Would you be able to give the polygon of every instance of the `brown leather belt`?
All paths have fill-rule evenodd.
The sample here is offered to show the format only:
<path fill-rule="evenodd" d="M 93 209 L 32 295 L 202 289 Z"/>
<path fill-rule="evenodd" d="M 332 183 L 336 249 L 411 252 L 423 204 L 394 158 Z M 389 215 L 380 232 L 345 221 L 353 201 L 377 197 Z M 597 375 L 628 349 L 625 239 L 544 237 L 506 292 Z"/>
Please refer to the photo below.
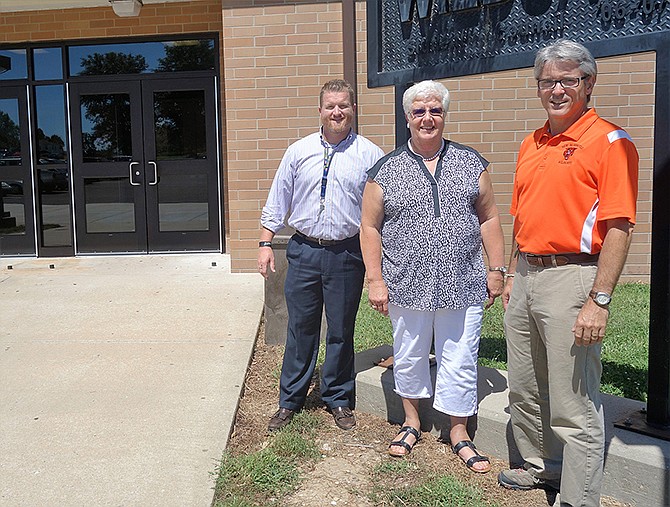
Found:
<path fill-rule="evenodd" d="M 541 255 L 521 252 L 522 255 L 529 265 L 537 267 L 556 267 L 571 264 L 580 264 L 597 263 L 600 254 L 586 254 L 588 253 L 569 254 Z"/>
<path fill-rule="evenodd" d="M 295 234 L 301 238 L 311 243 L 314 243 L 320 246 L 332 246 L 347 242 L 357 237 L 358 234 L 352 237 L 341 240 L 327 240 L 308 236 L 296 230 Z"/>

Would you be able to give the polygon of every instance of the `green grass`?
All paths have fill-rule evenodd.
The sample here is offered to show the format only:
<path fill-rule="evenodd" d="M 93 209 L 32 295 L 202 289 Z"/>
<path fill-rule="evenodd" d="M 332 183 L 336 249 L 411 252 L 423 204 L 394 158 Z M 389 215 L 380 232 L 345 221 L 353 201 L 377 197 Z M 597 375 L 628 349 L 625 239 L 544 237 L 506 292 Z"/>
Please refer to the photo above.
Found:
<path fill-rule="evenodd" d="M 487 501 L 484 497 L 484 493 L 477 488 L 462 484 L 455 477 L 439 475 L 431 478 L 417 485 L 395 488 L 377 488 L 370 497 L 377 503 L 394 507 L 405 507 L 410 505 L 414 507 L 493 507 L 498 504 Z"/>
<path fill-rule="evenodd" d="M 454 507 L 480 507 L 496 505 L 483 499 L 483 492 L 479 489 L 461 484 L 456 478 L 449 476 L 438 476 L 416 486 L 401 489 L 392 493 L 390 505 L 395 506 L 403 506 L 412 505 L 418 507 L 431 507 L 435 506 Z"/>
<path fill-rule="evenodd" d="M 384 316 L 370 307 L 368 300 L 367 290 L 364 290 L 362 295 L 356 322 L 354 337 L 354 346 L 356 352 L 371 349 L 386 344 L 392 344 L 392 326 L 389 318 Z"/>
<path fill-rule="evenodd" d="M 375 504 L 394 507 L 405 507 L 410 505 L 414 507 L 493 507 L 497 505 L 485 500 L 483 491 L 474 487 L 463 484 L 457 479 L 452 476 L 431 474 L 426 477 L 426 471 L 422 470 L 420 465 L 408 459 L 402 460 L 391 460 L 380 463 L 372 470 L 372 476 L 375 486 L 369 496 Z"/>
<path fill-rule="evenodd" d="M 637 400 L 646 401 L 647 393 L 649 302 L 649 288 L 648 284 L 629 283 L 619 285 L 614 294 L 608 326 L 602 352 L 603 372 L 601 387 L 602 392 Z M 506 370 L 507 355 L 503 325 L 503 312 L 502 305 L 498 299 L 495 304 L 485 312 L 483 323 L 479 355 L 479 365 Z M 389 319 L 372 310 L 367 303 L 367 293 L 364 291 L 356 323 L 355 340 L 356 351 L 364 350 L 384 344 L 392 344 L 392 333 Z"/>
<path fill-rule="evenodd" d="M 401 475 L 410 473 L 417 470 L 418 466 L 414 463 L 408 460 L 400 459 L 401 460 L 394 459 L 392 460 L 385 461 L 375 467 L 372 474 L 377 478 L 386 476 L 388 474 Z"/>
<path fill-rule="evenodd" d="M 275 434 L 266 447 L 256 452 L 234 456 L 226 453 L 217 467 L 217 477 L 214 507 L 245 507 L 268 504 L 270 499 L 280 497 L 293 491 L 300 481 L 300 466 L 320 458 L 320 452 L 315 442 L 318 419 L 311 413 L 304 411 L 297 414 L 289 425 Z"/>
<path fill-rule="evenodd" d="M 647 399 L 649 339 L 649 284 L 623 284 L 616 288 L 611 306 L 611 314 L 607 332 L 603 345 L 603 364 L 602 391 L 610 394 L 643 401 Z"/>

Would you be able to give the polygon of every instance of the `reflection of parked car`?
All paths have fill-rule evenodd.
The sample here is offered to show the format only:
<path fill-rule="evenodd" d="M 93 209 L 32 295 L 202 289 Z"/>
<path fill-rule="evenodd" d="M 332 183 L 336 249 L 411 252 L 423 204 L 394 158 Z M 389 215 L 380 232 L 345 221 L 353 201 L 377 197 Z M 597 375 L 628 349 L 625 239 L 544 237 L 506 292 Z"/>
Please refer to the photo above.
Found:
<path fill-rule="evenodd" d="M 68 188 L 68 174 L 66 168 L 56 168 L 52 169 L 39 169 L 40 181 L 40 192 L 49 193 L 49 192 L 67 190 Z"/>
<path fill-rule="evenodd" d="M 57 168 L 53 170 L 54 176 L 55 190 L 69 190 L 69 181 L 68 172 L 67 168 Z"/>
<path fill-rule="evenodd" d="M 23 195 L 23 183 L 18 180 L 4 180 L 0 182 L 3 195 Z"/>
<path fill-rule="evenodd" d="M 14 166 L 21 165 L 21 157 L 11 156 L 7 157 L 0 157 L 0 166 Z"/>

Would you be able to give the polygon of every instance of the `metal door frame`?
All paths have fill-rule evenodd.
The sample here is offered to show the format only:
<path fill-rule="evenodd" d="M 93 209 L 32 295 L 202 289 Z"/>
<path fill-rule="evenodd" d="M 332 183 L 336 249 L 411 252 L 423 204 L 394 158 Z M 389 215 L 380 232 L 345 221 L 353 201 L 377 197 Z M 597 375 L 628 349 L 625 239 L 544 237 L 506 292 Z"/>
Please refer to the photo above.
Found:
<path fill-rule="evenodd" d="M 23 184 L 23 196 L 25 227 L 25 233 L 14 235 L 0 235 L 0 256 L 36 256 L 37 234 L 35 218 L 36 214 L 35 202 L 36 188 L 32 158 L 32 137 L 28 113 L 30 104 L 29 100 L 28 87 L 24 85 L 4 86 L 0 86 L 0 99 L 11 99 L 16 98 L 18 102 L 19 126 L 21 149 L 21 165 L 15 166 L 1 166 L 0 180 L 21 180 Z"/>
<path fill-rule="evenodd" d="M 69 83 L 68 92 L 72 169 L 73 221 L 76 255 L 114 254 L 135 253 L 142 254 L 180 252 L 221 251 L 223 238 L 221 208 L 219 119 L 215 76 L 150 75 L 141 75 L 130 79 L 126 76 L 122 79 L 103 80 L 99 78 L 77 80 Z M 98 240 L 92 242 L 92 248 L 81 249 L 84 239 L 90 243 L 89 235 L 81 228 L 86 226 L 85 221 L 83 182 L 79 176 L 82 169 L 80 101 L 78 97 L 81 92 L 96 94 L 123 92 L 127 90 L 131 97 L 131 121 L 141 127 L 133 133 L 133 149 L 132 170 L 135 175 L 138 188 L 135 193 L 135 233 L 117 234 L 121 241 L 110 247 L 110 235 L 101 234 Z M 152 164 L 157 161 L 149 159 L 155 154 L 155 142 L 153 133 L 153 91 L 193 90 L 204 90 L 205 97 L 208 167 L 207 175 L 209 230 L 171 233 L 159 232 L 158 224 L 150 223 L 151 219 L 158 220 L 158 214 L 149 208 L 158 204 L 155 198 L 156 191 L 149 185 L 160 169 Z M 86 171 L 93 170 L 102 177 L 108 175 L 102 164 L 99 168 L 89 167 Z M 130 242 L 132 234 L 137 239 L 131 248 L 121 246 Z M 140 189 L 145 196 L 139 198 Z M 126 166 L 129 175 L 132 168 Z"/>

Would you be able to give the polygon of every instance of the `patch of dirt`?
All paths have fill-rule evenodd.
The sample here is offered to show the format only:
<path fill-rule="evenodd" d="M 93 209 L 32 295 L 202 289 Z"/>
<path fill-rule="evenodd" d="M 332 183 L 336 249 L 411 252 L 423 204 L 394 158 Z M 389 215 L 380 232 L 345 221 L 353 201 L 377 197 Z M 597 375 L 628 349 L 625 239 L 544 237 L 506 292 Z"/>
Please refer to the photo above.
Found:
<path fill-rule="evenodd" d="M 312 390 L 304 409 L 312 412 L 321 420 L 317 432 L 317 441 L 323 459 L 303 468 L 303 481 L 294 493 L 286 498 L 278 499 L 278 505 L 293 507 L 357 506 L 363 507 L 389 505 L 379 496 L 371 496 L 372 492 L 380 493 L 394 486 L 410 486 L 437 474 L 454 476 L 462 482 L 483 490 L 485 499 L 502 507 L 545 507 L 553 504 L 554 496 L 541 490 L 522 492 L 506 490 L 497 484 L 497 473 L 509 466 L 506 461 L 491 458 L 492 470 L 486 474 L 476 474 L 467 470 L 459 458 L 451 452 L 449 446 L 439 441 L 434 435 L 425 433 L 411 454 L 403 460 L 410 462 L 405 473 L 374 474 L 375 468 L 381 464 L 399 461 L 387 455 L 387 445 L 400 428 L 377 416 L 356 411 L 357 425 L 354 430 L 346 432 L 337 428 L 331 416 L 321 405 L 316 384 Z M 266 431 L 268 420 L 277 409 L 278 397 L 278 381 L 283 351 L 282 347 L 265 346 L 262 328 L 248 372 L 246 382 L 228 449 L 233 454 L 250 453 L 266 447 L 269 438 Z M 633 507 L 606 497 L 602 501 L 603 507 Z M 486 449 L 479 449 L 485 455 Z"/>

